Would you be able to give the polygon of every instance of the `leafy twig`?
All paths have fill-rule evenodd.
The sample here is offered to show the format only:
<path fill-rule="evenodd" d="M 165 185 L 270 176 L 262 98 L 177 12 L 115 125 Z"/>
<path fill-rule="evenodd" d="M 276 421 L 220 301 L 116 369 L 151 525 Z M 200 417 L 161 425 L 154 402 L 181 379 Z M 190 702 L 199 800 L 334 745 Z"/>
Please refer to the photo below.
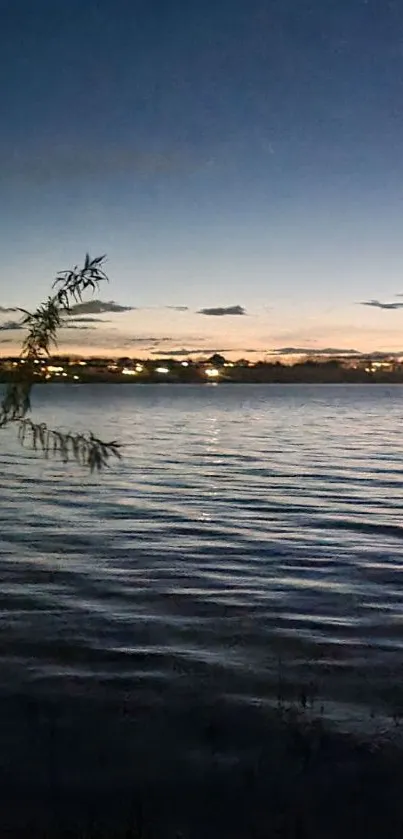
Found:
<path fill-rule="evenodd" d="M 23 342 L 20 358 L 23 363 L 20 368 L 19 380 L 8 385 L 0 409 L 0 428 L 14 423 L 18 423 L 18 436 L 22 443 L 27 443 L 47 457 L 51 454 L 58 455 L 64 463 L 72 460 L 87 467 L 92 471 L 101 469 L 107 465 L 111 457 L 120 458 L 120 446 L 117 441 L 105 442 L 96 437 L 92 432 L 85 434 L 66 433 L 48 428 L 45 423 L 35 423 L 27 416 L 31 411 L 31 393 L 34 382 L 34 363 L 50 355 L 51 345 L 57 345 L 58 330 L 64 325 L 64 318 L 72 313 L 72 304 L 82 301 L 83 294 L 89 290 L 93 292 L 98 290 L 101 282 L 109 280 L 103 269 L 105 255 L 93 259 L 87 254 L 82 268 L 75 267 L 71 270 L 59 272 L 53 284 L 54 293 L 32 313 L 22 309 L 18 309 L 24 316 L 20 324 L 29 330 Z"/>
<path fill-rule="evenodd" d="M 46 423 L 35 423 L 28 417 L 20 421 L 18 434 L 20 441 L 24 444 L 28 443 L 34 450 L 40 450 L 47 458 L 51 454 L 58 454 L 64 463 L 73 460 L 82 465 L 89 467 L 91 471 L 98 470 L 107 465 L 111 455 L 120 459 L 120 446 L 117 441 L 103 442 L 92 433 L 80 434 L 65 433 L 54 429 L 49 429 Z"/>

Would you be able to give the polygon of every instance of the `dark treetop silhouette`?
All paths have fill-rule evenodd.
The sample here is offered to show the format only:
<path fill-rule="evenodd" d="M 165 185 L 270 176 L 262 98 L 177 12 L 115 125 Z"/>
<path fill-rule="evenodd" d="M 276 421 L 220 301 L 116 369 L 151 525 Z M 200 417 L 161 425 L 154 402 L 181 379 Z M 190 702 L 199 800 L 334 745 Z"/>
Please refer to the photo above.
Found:
<path fill-rule="evenodd" d="M 21 356 L 25 363 L 20 366 L 21 371 L 17 381 L 8 385 L 0 409 L 0 428 L 15 424 L 18 430 L 18 436 L 22 443 L 27 443 L 47 456 L 51 454 L 58 456 L 65 462 L 71 460 L 88 467 L 92 471 L 105 467 L 111 457 L 120 457 L 120 445 L 117 441 L 103 442 L 91 432 L 84 434 L 63 433 L 50 428 L 44 423 L 35 423 L 29 415 L 31 411 L 31 394 L 35 381 L 34 373 L 36 361 L 50 354 L 51 347 L 57 344 L 57 333 L 71 313 L 71 305 L 82 301 L 84 292 L 98 290 L 101 282 L 109 280 L 103 269 L 105 257 L 101 256 L 93 259 L 87 254 L 82 268 L 75 267 L 71 270 L 59 272 L 53 284 L 54 293 L 32 313 L 22 309 L 18 309 L 23 315 L 21 323 L 28 331 L 22 345 Z"/>

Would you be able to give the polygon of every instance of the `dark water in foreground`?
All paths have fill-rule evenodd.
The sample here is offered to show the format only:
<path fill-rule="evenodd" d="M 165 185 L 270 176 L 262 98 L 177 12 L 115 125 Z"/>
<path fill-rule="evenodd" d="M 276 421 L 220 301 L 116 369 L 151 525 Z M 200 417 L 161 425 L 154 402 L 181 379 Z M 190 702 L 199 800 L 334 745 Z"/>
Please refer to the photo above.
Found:
<path fill-rule="evenodd" d="M 247 749 L 258 732 L 247 709 L 282 696 L 297 699 L 303 692 L 344 728 L 370 725 L 372 710 L 382 722 L 403 708 L 403 689 L 400 683 L 403 648 L 403 388 L 376 386 L 49 386 L 36 393 L 36 414 L 53 425 L 90 428 L 105 438 L 117 438 L 126 444 L 124 463 L 98 478 L 36 458 L 18 447 L 9 431 L 2 431 L 0 502 L 0 591 L 1 605 L 0 692 L 3 784 L 19 783 L 39 801 L 35 785 L 53 790 L 92 787 L 109 789 L 126 790 L 129 765 L 144 789 L 155 772 L 174 778 L 173 765 L 188 776 L 202 772 L 204 750 L 234 762 L 230 747 L 222 750 L 211 717 L 221 707 L 223 719 L 232 719 L 238 735 L 231 740 L 235 749 Z"/>

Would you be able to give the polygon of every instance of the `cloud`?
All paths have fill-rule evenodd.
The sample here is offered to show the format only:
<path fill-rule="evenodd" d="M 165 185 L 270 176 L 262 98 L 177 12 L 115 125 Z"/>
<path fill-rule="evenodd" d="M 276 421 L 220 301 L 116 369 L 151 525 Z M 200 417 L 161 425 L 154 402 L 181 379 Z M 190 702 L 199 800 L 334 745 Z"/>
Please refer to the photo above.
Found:
<path fill-rule="evenodd" d="M 379 360 L 387 358 L 396 357 L 401 357 L 403 354 L 403 350 L 399 351 L 392 351 L 388 352 L 384 351 L 375 351 L 368 353 L 361 353 L 367 357 L 375 360 L 377 359 Z"/>
<path fill-rule="evenodd" d="M 15 307 L 6 307 L 0 306 L 0 313 L 9 313 L 17 311 L 17 308 Z"/>
<path fill-rule="evenodd" d="M 238 305 L 227 307 L 223 307 L 203 308 L 196 313 L 209 316 L 237 316 L 246 315 L 246 310 L 242 306 Z"/>
<path fill-rule="evenodd" d="M 12 321 L 8 321 L 1 325 L 0 324 L 0 329 L 1 331 L 16 330 L 20 330 L 26 328 L 20 323 L 22 322 Z"/>
<path fill-rule="evenodd" d="M 95 328 L 96 327 L 83 325 L 73 324 L 68 324 L 63 327 L 63 328 L 71 330 L 94 330 Z"/>
<path fill-rule="evenodd" d="M 189 307 L 187 306 L 174 306 L 170 305 L 165 307 L 167 309 L 179 312 L 182 312 L 189 311 Z"/>
<path fill-rule="evenodd" d="M 27 328 L 20 322 L 14 321 L 8 321 L 0 325 L 0 331 L 19 331 Z M 67 323 L 62 326 L 62 329 L 75 330 L 86 330 L 95 329 L 95 327 L 83 324 L 82 325 L 79 320 Z M 96 319 L 88 319 L 91 320 L 98 320 Z"/>
<path fill-rule="evenodd" d="M 198 348 L 189 348 L 171 349 L 161 350 L 155 349 L 151 351 L 151 355 L 161 355 L 163 351 L 165 355 L 173 358 L 176 357 L 185 357 L 195 355 L 212 355 L 216 353 L 223 353 L 231 351 L 226 349 L 225 350 L 221 349 L 218 350 L 214 348 Z"/>
<path fill-rule="evenodd" d="M 193 349 L 182 348 L 180 349 L 171 349 L 167 351 L 171 357 L 183 357 L 206 352 L 200 349 Z M 151 354 L 156 356 L 162 352 L 159 350 L 153 350 Z"/>
<path fill-rule="evenodd" d="M 351 355 L 360 355 L 360 352 L 354 349 L 327 348 L 287 347 L 283 347 L 269 350 L 269 354 L 274 355 L 314 355 L 318 356 Z"/>
<path fill-rule="evenodd" d="M 133 311 L 136 307 L 128 306 L 123 306 L 113 301 L 90 300 L 92 301 L 80 303 L 72 306 L 70 311 L 72 315 L 90 314 L 115 313 L 119 313 L 129 311 Z"/>
<path fill-rule="evenodd" d="M 153 346 L 164 343 L 172 343 L 174 339 L 171 337 L 145 336 L 141 336 L 125 339 L 123 346 L 128 347 L 132 345 L 137 346 L 144 346 L 146 347 Z"/>
<path fill-rule="evenodd" d="M 101 318 L 91 317 L 71 317 L 73 318 L 69 319 L 69 324 L 73 324 L 94 323 L 103 323 L 101 324 L 109 323 L 109 321 L 106 321 Z"/>
<path fill-rule="evenodd" d="M 397 310 L 403 308 L 403 303 L 393 302 L 388 303 L 382 302 L 378 300 L 370 300 L 368 301 L 361 301 L 360 304 L 366 306 L 373 307 L 385 310 Z M 401 296 L 400 294 L 396 296 Z"/>

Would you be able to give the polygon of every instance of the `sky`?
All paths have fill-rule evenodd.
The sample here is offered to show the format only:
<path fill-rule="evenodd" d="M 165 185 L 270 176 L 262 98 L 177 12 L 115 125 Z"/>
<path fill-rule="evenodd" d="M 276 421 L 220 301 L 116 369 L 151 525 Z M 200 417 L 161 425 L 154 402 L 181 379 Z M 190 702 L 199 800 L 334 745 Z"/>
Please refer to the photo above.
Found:
<path fill-rule="evenodd" d="M 398 0 L 57 0 L 0 0 L 0 355 L 16 351 L 22 336 L 14 306 L 33 310 L 46 295 L 57 272 L 83 261 L 87 250 L 93 256 L 106 253 L 109 284 L 101 289 L 96 301 L 75 317 L 61 335 L 60 349 L 87 354 L 134 355 L 203 353 L 218 350 L 232 356 L 258 357 L 285 348 L 403 351 L 403 192 L 403 4 Z"/>

